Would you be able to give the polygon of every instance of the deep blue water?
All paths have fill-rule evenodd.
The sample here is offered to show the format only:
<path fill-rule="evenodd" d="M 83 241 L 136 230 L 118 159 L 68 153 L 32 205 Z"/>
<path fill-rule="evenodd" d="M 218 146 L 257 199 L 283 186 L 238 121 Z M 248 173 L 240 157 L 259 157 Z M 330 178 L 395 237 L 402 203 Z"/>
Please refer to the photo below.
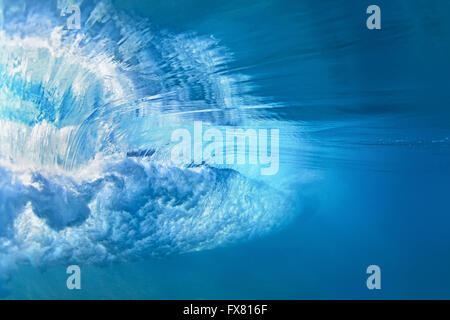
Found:
<path fill-rule="evenodd" d="M 60 6 L 81 3 L 82 28 L 78 31 L 60 31 L 65 22 L 55 1 L 0 1 L 0 100 L 0 295 L 7 299 L 87 298 L 160 299 L 412 299 L 449 298 L 450 278 L 450 205 L 448 199 L 450 183 L 450 87 L 450 26 L 448 1 L 391 0 L 387 1 L 187 1 L 60 1 Z M 170 134 L 175 128 L 190 126 L 195 119 L 219 127 L 276 128 L 280 130 L 280 171 L 274 176 L 262 176 L 250 166 L 185 168 L 169 165 Z M 82 270 L 82 291 L 69 291 L 66 287 L 66 266 L 78 263 Z M 366 289 L 366 267 L 373 264 L 381 266 L 382 290 Z M 381 8 L 382 30 L 366 29 L 366 8 L 373 3 Z M 129 157 L 130 153 L 141 154 L 151 150 L 152 157 Z"/>

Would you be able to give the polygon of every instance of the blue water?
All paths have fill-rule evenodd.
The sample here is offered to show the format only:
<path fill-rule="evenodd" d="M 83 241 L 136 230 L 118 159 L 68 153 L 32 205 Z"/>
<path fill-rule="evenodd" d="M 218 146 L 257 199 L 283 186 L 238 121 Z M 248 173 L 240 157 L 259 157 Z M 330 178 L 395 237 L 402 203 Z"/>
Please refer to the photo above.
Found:
<path fill-rule="evenodd" d="M 449 1 L 377 0 L 382 16 L 382 30 L 366 29 L 366 9 L 373 1 L 205 1 L 201 0 L 129 1 L 18 1 L 0 0 L 0 297 L 6 299 L 112 299 L 312 299 L 449 298 L 450 276 L 450 225 L 448 193 L 450 185 L 450 84 L 450 22 L 446 16 L 450 9 Z M 277 175 L 264 176 L 253 166 L 178 166 L 169 162 L 172 130 L 191 126 L 195 120 L 220 128 L 275 128 L 280 130 L 280 166 Z M 81 30 L 67 30 L 60 10 L 72 4 L 81 5 Z M 66 266 L 77 263 L 82 269 L 82 291 L 66 289 Z M 381 266 L 382 290 L 368 290 L 366 268 L 373 264 Z"/>

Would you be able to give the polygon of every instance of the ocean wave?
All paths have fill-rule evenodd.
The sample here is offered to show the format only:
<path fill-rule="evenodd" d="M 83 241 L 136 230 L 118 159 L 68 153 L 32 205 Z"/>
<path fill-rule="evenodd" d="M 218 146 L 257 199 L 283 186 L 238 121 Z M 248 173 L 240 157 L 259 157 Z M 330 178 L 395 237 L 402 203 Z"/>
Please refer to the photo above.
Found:
<path fill-rule="evenodd" d="M 251 88 L 246 75 L 223 72 L 233 55 L 213 37 L 199 36 L 192 33 L 175 34 L 159 29 L 144 19 L 115 10 L 109 1 L 75 1 L 41 2 L 29 1 L 0 1 L 0 274 L 3 278 L 20 262 L 42 267 L 62 263 L 104 263 L 112 261 L 125 261 L 152 255 L 162 255 L 203 250 L 264 234 L 282 225 L 292 213 L 293 207 L 288 194 L 233 169 L 211 167 L 206 165 L 177 167 L 167 161 L 168 132 L 195 119 L 222 126 L 250 123 L 252 119 L 240 111 L 261 106 L 263 99 L 249 95 Z M 89 13 L 83 20 L 81 30 L 66 30 L 60 12 L 72 4 L 80 5 L 82 12 Z"/>

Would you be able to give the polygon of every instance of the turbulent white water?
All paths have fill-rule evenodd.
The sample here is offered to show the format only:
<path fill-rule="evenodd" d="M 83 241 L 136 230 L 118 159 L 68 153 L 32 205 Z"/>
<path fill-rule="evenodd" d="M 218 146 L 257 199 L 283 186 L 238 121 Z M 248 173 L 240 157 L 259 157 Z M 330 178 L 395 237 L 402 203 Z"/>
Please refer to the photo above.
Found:
<path fill-rule="evenodd" d="M 42 266 L 61 263 L 100 263 L 117 260 L 122 261 L 146 256 L 202 250 L 263 234 L 283 224 L 292 212 L 292 205 L 286 195 L 258 181 L 258 177 L 247 177 L 234 170 L 207 166 L 177 167 L 168 162 L 171 130 L 197 119 L 217 125 L 247 124 L 253 120 L 240 111 L 261 106 L 261 99 L 248 94 L 249 86 L 244 75 L 232 75 L 222 72 L 233 55 L 213 38 L 190 34 L 175 34 L 155 28 L 148 21 L 113 10 L 109 2 L 63 1 L 34 4 L 30 1 L 0 1 L 0 276 L 5 277 L 19 262 Z M 64 30 L 65 17 L 60 16 L 61 9 L 73 3 L 78 4 L 86 15 L 81 30 Z"/>

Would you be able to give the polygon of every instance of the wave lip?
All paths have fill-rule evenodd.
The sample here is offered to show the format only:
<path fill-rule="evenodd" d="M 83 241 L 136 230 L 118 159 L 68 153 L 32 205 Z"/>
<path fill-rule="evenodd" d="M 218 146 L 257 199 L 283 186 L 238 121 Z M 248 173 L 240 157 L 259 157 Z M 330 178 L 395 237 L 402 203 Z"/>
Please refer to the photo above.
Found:
<path fill-rule="evenodd" d="M 246 121 L 239 110 L 261 105 L 261 99 L 248 94 L 251 88 L 245 75 L 224 72 L 233 55 L 212 37 L 198 36 L 192 33 L 174 34 L 159 29 L 144 19 L 116 11 L 109 1 L 58 1 L 58 6 L 52 7 L 52 2 L 41 5 L 28 0 L 19 2 L 5 0 L 0 11 L 3 28 L 0 32 L 0 120 L 8 123 L 9 129 L 14 130 L 17 136 L 25 135 L 19 144 L 34 139 L 36 147 L 27 152 L 14 147 L 8 139 L 9 132 L 0 132 L 1 145 L 0 154 L 15 161 L 25 158 L 41 164 L 63 166 L 66 170 L 84 164 L 98 153 L 112 154 L 119 151 L 125 153 L 131 150 L 163 148 L 168 142 L 161 135 L 185 122 L 197 119 L 217 124 L 234 125 Z M 81 30 L 65 30 L 65 18 L 60 16 L 60 8 L 79 4 L 86 17 Z M 21 126 L 48 128 L 48 132 L 39 135 Z M 48 158 L 48 147 L 57 156 Z"/>

